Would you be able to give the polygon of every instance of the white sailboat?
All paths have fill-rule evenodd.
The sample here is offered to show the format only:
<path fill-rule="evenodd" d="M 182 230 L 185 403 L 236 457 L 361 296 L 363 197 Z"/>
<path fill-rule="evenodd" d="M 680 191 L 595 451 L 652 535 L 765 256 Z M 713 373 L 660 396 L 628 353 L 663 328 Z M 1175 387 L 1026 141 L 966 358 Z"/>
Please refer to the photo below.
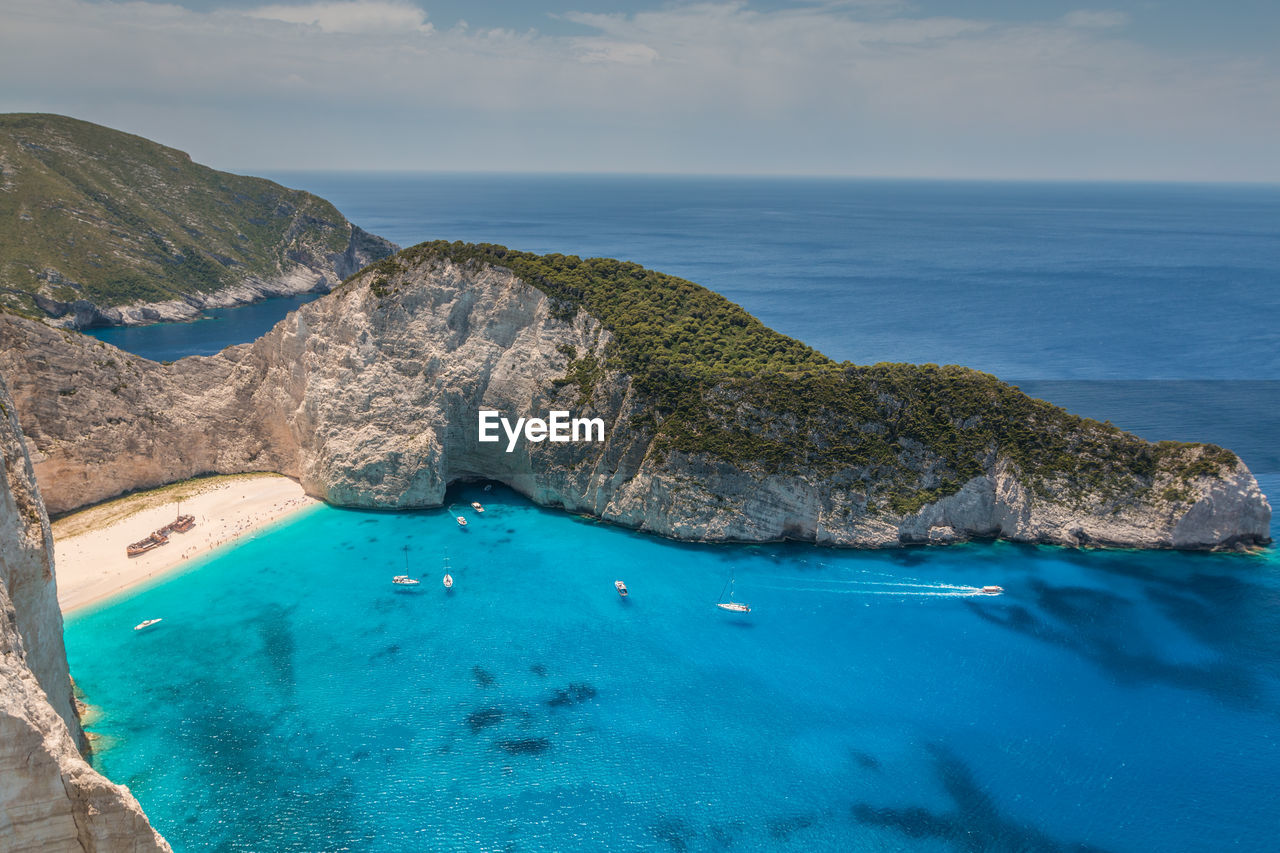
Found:
<path fill-rule="evenodd" d="M 406 544 L 404 547 L 406 567 L 406 574 L 394 576 L 392 582 L 394 585 L 402 587 L 411 587 L 419 585 L 420 581 L 408 575 L 409 561 L 409 548 Z"/>
<path fill-rule="evenodd" d="M 454 583 L 450 570 L 449 558 L 447 554 L 444 557 L 444 563 L 443 568 L 444 572 L 442 582 L 443 586 L 447 591 L 452 590 Z"/>
<path fill-rule="evenodd" d="M 722 590 L 720 599 L 716 604 L 717 607 L 730 612 L 746 613 L 750 613 L 750 607 L 744 603 L 739 603 L 734 601 L 734 586 L 736 579 L 731 572 L 731 577 Z M 726 588 L 729 593 L 728 600 L 724 601 L 724 595 Z"/>

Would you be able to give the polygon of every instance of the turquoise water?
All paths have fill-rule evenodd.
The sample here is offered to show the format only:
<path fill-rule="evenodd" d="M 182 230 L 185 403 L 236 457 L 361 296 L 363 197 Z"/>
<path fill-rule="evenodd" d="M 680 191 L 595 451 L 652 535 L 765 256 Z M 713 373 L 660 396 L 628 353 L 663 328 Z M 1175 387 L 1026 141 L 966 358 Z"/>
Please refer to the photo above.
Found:
<path fill-rule="evenodd" d="M 1280 758 L 1280 574 L 1275 556 L 1074 551 L 996 543 L 869 553 L 790 546 L 721 547 L 680 545 L 535 508 L 499 485 L 489 494 L 472 485 L 449 495 L 460 507 L 481 499 L 489 510 L 460 531 L 446 510 L 385 515 L 323 507 L 224 551 L 168 582 L 67 621 L 71 668 L 89 700 L 102 709 L 97 767 L 132 790 L 176 850 L 817 850 L 1204 851 L 1273 849 L 1280 822 L 1275 806 Z M 731 574 L 750 616 L 731 615 L 713 607 Z M 398 591 L 388 581 L 406 562 L 426 580 L 417 592 Z M 450 595 L 438 584 L 446 551 L 457 583 Z M 966 594 L 984 583 L 1004 586 L 1000 598 Z M 140 635 L 131 626 L 158 615 L 164 622 Z M 620 577 L 631 587 L 625 602 L 612 589 Z"/>

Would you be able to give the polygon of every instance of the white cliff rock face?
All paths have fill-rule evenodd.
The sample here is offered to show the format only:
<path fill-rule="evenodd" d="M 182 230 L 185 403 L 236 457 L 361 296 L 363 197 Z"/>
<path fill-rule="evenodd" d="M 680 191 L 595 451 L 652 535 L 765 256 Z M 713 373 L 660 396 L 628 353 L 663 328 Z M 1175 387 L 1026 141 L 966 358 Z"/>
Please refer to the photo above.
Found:
<path fill-rule="evenodd" d="M 1242 463 L 1228 477 L 1202 476 L 1178 483 L 1159 470 L 1147 490 L 1116 500 L 1076 503 L 1028 488 L 1010 461 L 994 458 L 959 492 L 902 517 L 868 497 L 865 470 L 766 472 L 713 457 L 656 450 L 652 404 L 621 371 L 604 371 L 584 401 L 576 385 L 562 383 L 573 353 L 603 355 L 611 334 L 584 311 L 562 320 L 547 296 L 504 269 L 429 259 L 395 273 L 374 272 L 293 313 L 262 339 L 211 358 L 188 358 L 165 367 L 16 318 L 0 318 L 0 370 L 10 377 L 25 429 L 34 444 L 37 474 L 51 511 L 60 512 L 120 493 L 203 473 L 271 470 L 299 479 L 309 493 L 340 505 L 389 508 L 439 506 L 449 482 L 486 477 L 506 483 L 538 503 L 590 514 L 622 525 L 681 539 L 713 541 L 796 540 L 843 546 L 880 547 L 997 536 L 1015 541 L 1148 547 L 1206 548 L 1267 542 L 1270 508 Z M 479 443 L 477 413 L 482 408 L 529 418 L 557 408 L 606 421 L 604 444 L 521 443 L 509 454 L 505 442 Z M 927 449 L 912 450 L 923 472 L 931 463 Z M 1180 500 L 1160 497 L 1176 484 Z"/>
<path fill-rule="evenodd" d="M 71 853 L 108 853 L 112 851 L 168 851 L 168 845 L 152 830 L 139 805 L 125 787 L 114 785 L 95 772 L 79 754 L 84 738 L 74 707 L 54 581 L 52 538 L 18 426 L 14 403 L 0 380 L 0 687 L 0 849 L 10 853 L 21 851 L 67 851 Z"/>
<path fill-rule="evenodd" d="M 294 296 L 311 293 L 328 293 L 343 280 L 363 267 L 396 251 L 398 246 L 346 222 L 344 226 L 350 233 L 348 247 L 344 253 L 310 254 L 308 263 L 297 263 L 279 270 L 279 274 L 268 278 L 247 276 L 236 284 L 210 293 L 191 292 L 178 299 L 118 306 L 100 306 L 86 300 L 64 303 L 43 295 L 37 299 L 39 306 L 49 314 L 52 325 L 75 329 L 109 326 L 146 325 L 161 322 L 189 322 L 200 318 L 205 309 L 236 307 L 272 298 Z"/>
<path fill-rule="evenodd" d="M 189 322 L 200 318 L 205 309 L 241 306 L 271 298 L 318 292 L 326 293 L 340 281 L 331 273 L 297 265 L 274 279 L 248 278 L 233 286 L 210 293 L 190 293 L 185 298 L 158 302 L 142 302 L 126 306 L 102 307 L 83 301 L 71 303 L 63 315 L 52 320 L 53 324 L 76 329 L 106 325 L 123 326 L 145 325 L 161 322 Z"/>
<path fill-rule="evenodd" d="M 1153 548 L 1208 549 L 1264 539 L 1270 523 L 1270 508 L 1248 468 L 1241 461 L 1225 478 L 1201 478 L 1194 481 L 1191 500 L 1177 504 L 1137 503 L 1107 512 L 1039 499 L 1016 478 L 1011 466 L 1003 463 L 991 474 L 971 480 L 958 493 L 927 506 L 903 522 L 900 529 L 906 541 L 926 543 L 950 542 L 975 537 L 996 537 L 1013 541 L 1079 545 Z"/>

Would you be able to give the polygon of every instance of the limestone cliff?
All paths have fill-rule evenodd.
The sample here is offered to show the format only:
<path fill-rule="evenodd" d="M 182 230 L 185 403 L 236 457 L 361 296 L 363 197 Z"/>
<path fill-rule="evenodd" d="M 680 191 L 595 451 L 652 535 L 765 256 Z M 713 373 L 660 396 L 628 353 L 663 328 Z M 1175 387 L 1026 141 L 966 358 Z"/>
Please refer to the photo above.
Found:
<path fill-rule="evenodd" d="M 805 370 L 765 380 L 713 377 L 689 400 L 666 403 L 653 371 L 641 376 L 623 357 L 625 328 L 501 266 L 411 249 L 292 314 L 258 342 L 164 366 L 133 357 L 92 339 L 11 317 L 0 318 L 0 369 L 10 380 L 44 495 L 54 513 L 196 474 L 270 470 L 298 478 L 310 493 L 338 505 L 393 508 L 440 505 L 449 482 L 475 478 L 499 479 L 535 501 L 666 536 L 709 541 L 795 540 L 866 548 L 997 536 L 1015 541 L 1167 548 L 1209 548 L 1266 543 L 1271 510 L 1246 467 L 1230 453 L 1202 445 L 1152 445 L 1104 425 L 1073 418 L 972 370 L 921 367 L 908 370 L 829 365 L 804 347 Z M 477 410 L 496 408 L 512 418 L 561 409 L 605 419 L 607 441 L 595 444 L 521 443 L 509 454 L 502 443 L 477 442 Z M 946 429 L 925 433 L 915 425 L 921 404 Z M 823 397 L 795 398 L 790 389 L 820 380 Z M 1079 460 L 1060 463 L 1061 447 L 1079 448 Z M 858 416 L 844 415 L 854 398 L 868 401 Z M 872 448 L 865 457 L 844 452 L 842 443 Z M 937 390 L 978 388 L 972 400 Z"/>
<path fill-rule="evenodd" d="M 193 320 L 206 308 L 229 307 L 270 297 L 327 291 L 366 264 L 391 254 L 397 247 L 352 225 L 326 200 L 261 179 L 217 171 L 195 163 L 185 153 L 130 134 L 62 116 L 39 114 L 0 114 L 0 306 L 73 328 Z"/>
<path fill-rule="evenodd" d="M 0 686 L 0 848 L 8 853 L 58 851 L 73 853 L 107 853 L 117 851 L 169 850 L 168 845 L 152 830 L 129 789 L 109 783 L 87 764 L 77 748 L 85 740 L 74 706 L 62 635 L 62 619 L 57 603 L 49 525 L 17 423 L 15 407 L 0 379 Z"/>

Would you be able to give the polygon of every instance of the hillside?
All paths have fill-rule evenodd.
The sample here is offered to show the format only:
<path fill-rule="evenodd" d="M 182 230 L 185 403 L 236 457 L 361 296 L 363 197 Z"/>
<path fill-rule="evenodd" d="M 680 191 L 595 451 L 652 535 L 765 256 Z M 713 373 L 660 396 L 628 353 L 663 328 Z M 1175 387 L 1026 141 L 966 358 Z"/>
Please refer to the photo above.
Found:
<path fill-rule="evenodd" d="M 1016 463 L 1029 485 L 1046 495 L 1112 498 L 1150 488 L 1157 469 L 1175 475 L 1165 489 L 1170 499 L 1182 496 L 1181 484 L 1196 473 L 1220 475 L 1237 465 L 1236 455 L 1217 446 L 1171 442 L 1153 444 L 1110 425 L 1074 416 L 987 374 L 957 366 L 837 363 L 802 343 L 773 331 L 730 301 L 694 283 L 612 259 L 532 255 L 499 246 L 438 242 L 417 245 L 372 267 L 373 281 L 427 260 L 506 267 L 551 297 L 558 313 L 567 317 L 581 309 L 598 318 L 614 337 L 602 360 L 574 355 L 566 379 L 589 400 L 593 380 L 605 369 L 619 370 L 634 378 L 637 389 L 652 397 L 657 421 L 655 449 L 704 454 L 773 472 L 802 469 L 825 475 L 853 468 L 865 470 L 885 502 L 896 512 L 911 512 L 932 501 L 958 491 L 965 482 L 982 473 L 986 461 L 1000 456 Z M 922 450 L 934 457 L 927 473 L 909 463 Z"/>
<path fill-rule="evenodd" d="M 262 179 L 229 174 L 193 163 L 187 154 L 133 135 L 62 116 L 38 114 L 0 114 L 0 305 L 23 315 L 52 317 L 72 327 L 193 319 L 203 307 L 240 304 L 268 296 L 318 290 L 325 291 L 367 263 L 389 255 L 395 246 L 352 225 L 327 200 Z"/>
<path fill-rule="evenodd" d="M 199 474 L 271 470 L 299 479 L 308 493 L 338 505 L 389 508 L 438 506 L 452 481 L 499 480 L 538 502 L 675 538 L 704 541 L 796 540 L 867 548 L 995 536 L 1015 541 L 1162 548 L 1214 548 L 1266 543 L 1271 509 L 1245 465 L 1228 450 L 1200 444 L 1153 443 L 1038 401 L 991 376 L 958 367 L 840 364 L 764 326 L 737 306 L 697 285 L 616 260 L 530 255 L 492 246 L 428 242 L 368 267 L 325 298 L 301 307 L 260 340 L 210 356 L 157 365 L 90 339 L 11 317 L 0 317 L 0 369 L 9 379 L 46 500 L 54 512 Z M 520 442 L 510 453 L 501 444 L 479 442 L 477 413 L 492 408 L 514 419 L 561 409 L 605 421 L 606 439 L 595 443 Z"/>

